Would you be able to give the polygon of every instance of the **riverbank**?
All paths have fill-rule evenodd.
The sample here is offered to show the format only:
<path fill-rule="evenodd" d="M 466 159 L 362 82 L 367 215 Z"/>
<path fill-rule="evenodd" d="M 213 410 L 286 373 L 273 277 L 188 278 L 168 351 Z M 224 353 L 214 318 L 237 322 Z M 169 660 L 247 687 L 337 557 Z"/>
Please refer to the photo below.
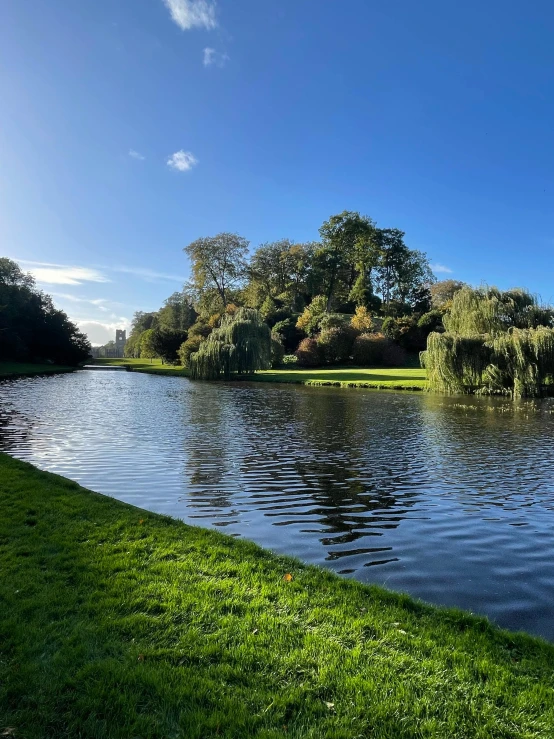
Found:
<path fill-rule="evenodd" d="M 0 378 L 13 377 L 21 377 L 37 375 L 65 373 L 75 371 L 75 367 L 62 366 L 58 365 L 10 362 L 0 362 Z"/>
<path fill-rule="evenodd" d="M 250 377 L 253 381 L 291 383 L 310 385 L 404 390 L 418 391 L 427 389 L 426 370 L 418 368 L 346 368 L 315 368 L 272 370 L 261 371 Z"/>
<path fill-rule="evenodd" d="M 27 739 L 88 736 L 109 739 L 185 737 L 375 737 L 395 739 L 422 737 L 544 737 L 554 735 L 554 646 L 535 638 L 498 630 L 485 621 L 457 611 L 436 609 L 374 587 L 368 587 L 266 552 L 253 544 L 156 515 L 90 492 L 71 482 L 0 454 L 0 566 L 0 664 L 0 734 Z"/>
<path fill-rule="evenodd" d="M 395 390 L 413 390 L 418 391 L 427 389 L 426 371 L 421 368 L 354 368 L 311 368 L 279 369 L 262 371 L 236 379 L 260 382 L 274 382 L 324 386 L 353 387 Z M 161 364 L 161 360 L 129 359 L 95 359 L 94 363 L 107 365 L 128 366 L 134 371 L 152 374 L 161 374 L 171 376 L 188 376 L 188 371 L 182 367 Z"/>
<path fill-rule="evenodd" d="M 89 363 L 107 366 L 121 366 L 128 367 L 131 371 L 150 374 L 172 376 L 188 377 L 188 372 L 184 367 L 166 364 L 162 364 L 161 359 L 144 359 L 122 358 L 96 358 Z"/>

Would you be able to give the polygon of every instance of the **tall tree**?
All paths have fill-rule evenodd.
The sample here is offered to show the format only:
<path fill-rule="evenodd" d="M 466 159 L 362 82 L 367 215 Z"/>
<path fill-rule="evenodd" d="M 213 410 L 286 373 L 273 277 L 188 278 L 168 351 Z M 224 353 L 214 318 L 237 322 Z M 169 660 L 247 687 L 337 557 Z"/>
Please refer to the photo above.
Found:
<path fill-rule="evenodd" d="M 198 239 L 183 249 L 191 261 L 192 269 L 192 281 L 194 288 L 201 292 L 212 288 L 216 289 L 224 309 L 228 303 L 229 291 L 237 286 L 246 274 L 246 257 L 249 243 L 246 239 L 236 234 L 228 233 L 221 233 L 213 237 L 205 237 Z"/>
<path fill-rule="evenodd" d="M 333 299 L 337 293 L 346 301 L 361 271 L 365 272 L 370 271 L 373 265 L 373 250 L 375 230 L 375 224 L 371 219 L 356 212 L 345 211 L 333 216 L 323 223 L 319 230 L 323 242 L 316 252 L 316 262 L 325 282 L 324 289 L 327 300 L 327 310 L 331 309 Z"/>

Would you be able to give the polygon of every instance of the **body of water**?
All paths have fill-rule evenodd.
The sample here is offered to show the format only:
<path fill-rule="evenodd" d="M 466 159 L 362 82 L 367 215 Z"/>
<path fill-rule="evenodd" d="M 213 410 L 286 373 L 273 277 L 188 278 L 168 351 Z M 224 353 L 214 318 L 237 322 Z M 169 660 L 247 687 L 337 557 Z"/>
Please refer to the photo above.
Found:
<path fill-rule="evenodd" d="M 554 639 L 554 403 L 440 397 L 424 393 L 400 393 L 287 385 L 194 383 L 185 379 L 126 373 L 84 371 L 72 374 L 0 382 L 0 449 L 45 469 L 70 478 L 91 489 L 150 510 L 172 515 L 195 525 L 219 527 L 227 533 L 247 537 L 275 551 L 294 555 L 365 582 L 382 584 L 437 604 L 458 606 L 489 617 L 501 625 Z"/>

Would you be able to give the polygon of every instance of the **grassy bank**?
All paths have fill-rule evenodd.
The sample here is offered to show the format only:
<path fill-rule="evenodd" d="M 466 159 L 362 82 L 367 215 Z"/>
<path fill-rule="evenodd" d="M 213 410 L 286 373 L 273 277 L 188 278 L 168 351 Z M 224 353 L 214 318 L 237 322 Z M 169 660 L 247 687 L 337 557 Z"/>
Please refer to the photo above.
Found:
<path fill-rule="evenodd" d="M 425 369 L 417 368 L 321 368 L 303 369 L 297 368 L 261 371 L 243 378 L 250 381 L 289 383 L 312 385 L 325 385 L 345 387 L 359 387 L 385 389 L 424 390 L 427 386 Z M 156 374 L 179 376 L 187 376 L 187 371 L 182 367 L 175 367 L 168 365 L 162 365 L 159 359 L 152 360 L 136 359 L 95 359 L 94 363 L 109 365 L 128 365 L 134 371 Z"/>
<path fill-rule="evenodd" d="M 133 371 L 151 374 L 174 376 L 187 376 L 189 372 L 180 366 L 174 366 L 166 364 L 162 364 L 161 359 L 140 359 L 124 358 L 120 359 L 114 358 L 96 358 L 89 363 L 107 366 L 127 366 Z"/>
<path fill-rule="evenodd" d="M 70 367 L 57 365 L 47 364 L 21 363 L 13 362 L 0 362 L 0 378 L 5 377 L 32 376 L 32 375 L 49 374 L 68 372 L 74 371 L 75 367 Z"/>
<path fill-rule="evenodd" d="M 420 368 L 319 368 L 310 369 L 303 369 L 269 370 L 256 373 L 250 378 L 256 381 L 295 383 L 310 385 L 327 385 L 345 387 L 355 387 L 385 389 L 422 390 L 427 387 L 427 383 L 425 370 Z"/>
<path fill-rule="evenodd" d="M 252 544 L 155 515 L 89 492 L 73 483 L 0 454 L 0 735 L 25 739 L 102 738 L 123 739 L 234 737 L 390 738 L 549 737 L 554 735 L 554 646 L 526 636 L 499 631 L 485 621 L 455 611 L 435 609 L 373 587 L 368 587 L 269 553 Z"/>

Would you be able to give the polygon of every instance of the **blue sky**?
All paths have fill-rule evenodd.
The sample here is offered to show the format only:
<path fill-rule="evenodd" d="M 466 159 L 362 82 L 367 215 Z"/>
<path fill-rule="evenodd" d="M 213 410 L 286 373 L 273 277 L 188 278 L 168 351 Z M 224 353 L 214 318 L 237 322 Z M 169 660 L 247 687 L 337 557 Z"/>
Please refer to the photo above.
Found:
<path fill-rule="evenodd" d="M 550 2 L 464 2 L 343 0 L 94 0 L 4 0 L 0 13 L 0 251 L 35 273 L 41 285 L 88 333 L 94 344 L 105 341 L 139 309 L 153 310 L 187 278 L 189 267 L 181 249 L 196 237 L 234 230 L 256 244 L 284 237 L 300 240 L 315 240 L 322 221 L 343 209 L 362 211 L 383 226 L 403 228 L 408 246 L 426 251 L 432 263 L 449 270 L 436 275 L 507 287 L 520 284 L 552 301 L 554 170 L 554 8 Z"/>

